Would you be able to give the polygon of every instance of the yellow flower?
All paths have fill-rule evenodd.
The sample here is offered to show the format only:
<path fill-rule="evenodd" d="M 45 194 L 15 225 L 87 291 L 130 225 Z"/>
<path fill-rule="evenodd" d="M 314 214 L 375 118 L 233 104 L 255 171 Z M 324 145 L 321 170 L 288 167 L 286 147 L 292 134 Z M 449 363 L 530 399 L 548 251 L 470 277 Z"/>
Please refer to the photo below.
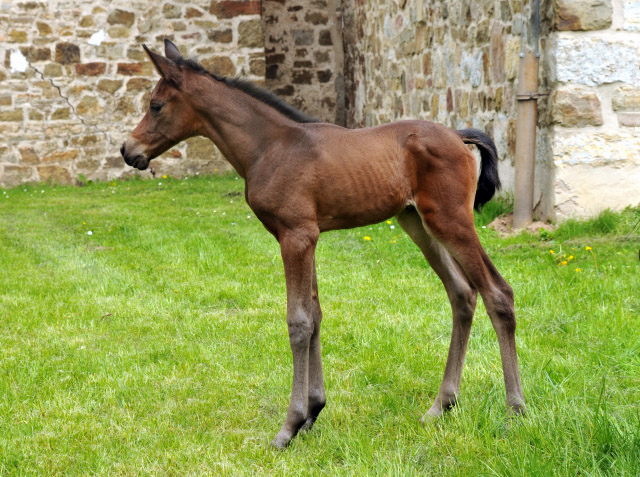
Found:
<path fill-rule="evenodd" d="M 550 254 L 555 254 L 555 251 L 551 249 L 550 251 L 549 249 Z"/>
<path fill-rule="evenodd" d="M 576 268 L 575 271 L 579 273 L 580 271 L 581 273 L 581 268 Z"/>
<path fill-rule="evenodd" d="M 564 260 L 561 262 L 559 263 L 563 266 L 566 266 L 568 262 L 565 260 Z"/>
<path fill-rule="evenodd" d="M 167 179 L 167 175 L 163 175 L 162 177 L 163 179 Z"/>
<path fill-rule="evenodd" d="M 572 256 L 571 254 L 568 258 L 569 261 L 573 260 L 574 258 L 573 254 Z"/>
<path fill-rule="evenodd" d="M 586 245 L 585 250 L 589 251 L 593 249 L 591 248 L 593 247 L 587 246 Z"/>
<path fill-rule="evenodd" d="M 367 236 L 365 236 L 362 238 L 366 241 L 371 241 L 371 237 Z"/>
<path fill-rule="evenodd" d="M 390 224 L 388 225 L 392 224 L 392 221 L 391 220 L 387 220 L 386 223 L 386 224 Z"/>

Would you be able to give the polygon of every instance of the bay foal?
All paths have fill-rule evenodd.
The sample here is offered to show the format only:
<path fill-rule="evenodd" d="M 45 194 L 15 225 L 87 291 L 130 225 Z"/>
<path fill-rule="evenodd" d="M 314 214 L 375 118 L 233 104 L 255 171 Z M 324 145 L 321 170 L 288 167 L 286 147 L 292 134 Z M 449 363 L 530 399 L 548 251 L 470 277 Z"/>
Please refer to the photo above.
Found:
<path fill-rule="evenodd" d="M 394 216 L 423 253 L 444 284 L 453 312 L 453 331 L 442 383 L 427 416 L 437 417 L 456 403 L 477 294 L 481 295 L 498 337 L 509 411 L 518 415 L 525 408 L 516 355 L 513 291 L 497 270 L 481 246 L 474 227 L 473 209 L 490 200 L 499 184 L 495 145 L 487 135 L 477 130 L 456 131 L 425 121 L 403 121 L 377 127 L 353 130 L 315 121 L 282 102 L 277 97 L 246 82 L 212 75 L 195 62 L 183 59 L 176 45 L 165 39 L 165 57 L 144 47 L 161 77 L 151 96 L 149 109 L 120 150 L 127 165 L 146 170 L 150 160 L 186 138 L 198 135 L 211 139 L 245 181 L 245 197 L 251 209 L 280 244 L 287 287 L 287 322 L 293 358 L 293 382 L 290 402 L 284 424 L 272 442 L 273 447 L 284 448 L 299 431 L 311 427 L 326 403 L 321 359 L 320 330 L 322 314 L 318 299 L 314 254 L 320 232 L 373 224 Z M 465 144 L 475 144 L 481 151 L 481 171 L 478 179 L 475 158 Z"/>

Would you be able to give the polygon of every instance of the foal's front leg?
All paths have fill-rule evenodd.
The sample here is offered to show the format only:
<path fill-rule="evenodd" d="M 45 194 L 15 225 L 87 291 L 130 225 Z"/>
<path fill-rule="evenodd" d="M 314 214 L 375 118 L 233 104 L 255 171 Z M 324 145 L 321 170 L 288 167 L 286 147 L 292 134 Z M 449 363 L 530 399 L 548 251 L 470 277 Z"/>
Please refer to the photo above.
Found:
<path fill-rule="evenodd" d="M 276 448 L 284 448 L 298 432 L 307 421 L 309 417 L 309 358 L 311 338 L 314 334 L 314 316 L 313 283 L 314 253 L 319 233 L 317 228 L 310 227 L 306 229 L 300 229 L 288 230 L 278 235 L 279 239 L 284 266 L 287 290 L 287 321 L 290 344 L 293 356 L 293 380 L 291 398 L 285 421 L 280 431 L 272 441 L 271 445 Z"/>

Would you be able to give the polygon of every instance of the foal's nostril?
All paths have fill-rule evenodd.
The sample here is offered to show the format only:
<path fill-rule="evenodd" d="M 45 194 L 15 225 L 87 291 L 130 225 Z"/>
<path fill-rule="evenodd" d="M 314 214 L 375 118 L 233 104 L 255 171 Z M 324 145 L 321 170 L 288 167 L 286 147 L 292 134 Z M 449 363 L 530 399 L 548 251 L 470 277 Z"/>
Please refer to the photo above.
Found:
<path fill-rule="evenodd" d="M 120 150 L 122 156 L 125 157 L 125 147 L 124 142 Z"/>

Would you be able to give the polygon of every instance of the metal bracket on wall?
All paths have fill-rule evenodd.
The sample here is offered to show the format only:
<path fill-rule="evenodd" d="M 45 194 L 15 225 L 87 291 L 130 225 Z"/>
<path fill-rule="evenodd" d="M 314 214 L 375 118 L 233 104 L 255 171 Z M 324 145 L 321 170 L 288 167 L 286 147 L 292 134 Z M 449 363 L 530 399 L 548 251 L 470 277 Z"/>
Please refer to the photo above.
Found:
<path fill-rule="evenodd" d="M 546 96 L 550 94 L 546 92 L 528 92 L 524 93 L 516 94 L 516 97 L 517 101 L 525 101 L 536 100 L 543 96 Z"/>

